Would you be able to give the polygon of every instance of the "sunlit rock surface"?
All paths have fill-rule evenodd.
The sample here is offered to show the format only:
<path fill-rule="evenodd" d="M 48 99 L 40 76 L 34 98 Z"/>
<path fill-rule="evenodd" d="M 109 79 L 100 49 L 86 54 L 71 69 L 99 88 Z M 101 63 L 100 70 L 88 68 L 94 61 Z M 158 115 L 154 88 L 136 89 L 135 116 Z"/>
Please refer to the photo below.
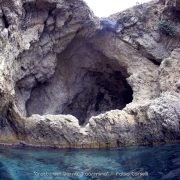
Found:
<path fill-rule="evenodd" d="M 113 15 L 106 19 L 98 19 L 83 1 L 79 0 L 36 0 L 13 0 L 5 1 L 0 1 L 0 112 L 0 143 L 7 144 L 23 144 L 41 146 L 87 148 L 116 147 L 130 145 L 160 143 L 180 140 L 180 39 L 179 35 L 180 29 L 180 14 L 178 1 L 155 1 L 137 6 L 127 10 Z M 167 21 L 170 26 L 167 31 L 159 28 L 161 20 Z"/>

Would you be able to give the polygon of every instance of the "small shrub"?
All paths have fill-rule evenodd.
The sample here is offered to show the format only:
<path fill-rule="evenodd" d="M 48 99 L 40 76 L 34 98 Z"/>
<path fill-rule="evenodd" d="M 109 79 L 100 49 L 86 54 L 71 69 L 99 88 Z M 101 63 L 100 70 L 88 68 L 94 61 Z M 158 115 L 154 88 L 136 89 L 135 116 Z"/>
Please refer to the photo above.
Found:
<path fill-rule="evenodd" d="M 158 25 L 158 28 L 160 32 L 166 35 L 171 36 L 175 36 L 176 34 L 176 30 L 174 26 L 168 21 L 164 20 L 161 20 Z"/>
<path fill-rule="evenodd" d="M 170 59 L 169 61 L 168 59 L 164 61 L 165 68 L 166 67 L 171 67 L 171 64 Z"/>
<path fill-rule="evenodd" d="M 0 38 L 0 40 L 2 44 L 3 48 L 5 48 L 7 44 L 7 40 L 3 39 L 5 38 Z"/>
<path fill-rule="evenodd" d="M 144 22 L 144 24 L 147 20 L 147 16 L 146 15 L 142 15 L 138 17 L 140 22 Z"/>

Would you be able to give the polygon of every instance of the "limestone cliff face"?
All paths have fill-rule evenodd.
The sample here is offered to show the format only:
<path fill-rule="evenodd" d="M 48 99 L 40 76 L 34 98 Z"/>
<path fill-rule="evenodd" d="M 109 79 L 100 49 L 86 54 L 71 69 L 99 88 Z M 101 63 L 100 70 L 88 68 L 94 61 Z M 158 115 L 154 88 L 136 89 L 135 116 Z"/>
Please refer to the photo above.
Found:
<path fill-rule="evenodd" d="M 152 1 L 113 15 L 105 19 L 99 19 L 95 17 L 86 4 L 81 0 L 0 0 L 0 7 L 0 136 L 0 143 L 9 144 L 23 144 L 39 146 L 87 148 L 112 147 L 154 143 L 171 142 L 180 140 L 180 39 L 179 35 L 180 29 L 180 5 L 178 1 Z"/>

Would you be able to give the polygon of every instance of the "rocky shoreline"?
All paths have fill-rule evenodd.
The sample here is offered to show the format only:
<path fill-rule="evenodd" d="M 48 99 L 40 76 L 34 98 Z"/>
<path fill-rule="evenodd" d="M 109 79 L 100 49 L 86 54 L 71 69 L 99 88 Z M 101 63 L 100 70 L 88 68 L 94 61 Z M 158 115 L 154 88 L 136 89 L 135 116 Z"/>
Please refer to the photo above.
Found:
<path fill-rule="evenodd" d="M 170 1 L 156 0 L 149 3 L 139 5 L 104 19 L 96 18 L 87 5 L 81 0 L 58 1 L 54 0 L 11 0 L 7 1 L 3 0 L 0 3 L 0 111 L 0 143 L 4 144 L 46 147 L 65 148 L 104 148 L 176 142 L 180 141 L 180 39 L 179 35 L 180 29 L 180 5 L 176 0 Z"/>

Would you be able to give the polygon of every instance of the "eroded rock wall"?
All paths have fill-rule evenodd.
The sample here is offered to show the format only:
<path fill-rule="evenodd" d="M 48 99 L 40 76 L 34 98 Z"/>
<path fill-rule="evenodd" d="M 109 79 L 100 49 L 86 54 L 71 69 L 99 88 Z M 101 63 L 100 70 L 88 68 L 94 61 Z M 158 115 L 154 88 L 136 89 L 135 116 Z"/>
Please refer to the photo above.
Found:
<path fill-rule="evenodd" d="M 97 19 L 82 0 L 26 0 L 10 1 L 1 0 L 0 5 L 0 100 L 0 143 L 11 144 L 23 144 L 39 146 L 88 148 L 117 147 L 129 145 L 147 144 L 178 141 L 180 137 L 180 59 L 180 43 L 179 35 L 180 27 L 178 2 L 169 3 L 169 1 L 155 1 L 137 6 L 104 19 Z M 165 30 L 168 23 L 171 32 Z M 163 26 L 161 22 L 168 22 Z"/>

